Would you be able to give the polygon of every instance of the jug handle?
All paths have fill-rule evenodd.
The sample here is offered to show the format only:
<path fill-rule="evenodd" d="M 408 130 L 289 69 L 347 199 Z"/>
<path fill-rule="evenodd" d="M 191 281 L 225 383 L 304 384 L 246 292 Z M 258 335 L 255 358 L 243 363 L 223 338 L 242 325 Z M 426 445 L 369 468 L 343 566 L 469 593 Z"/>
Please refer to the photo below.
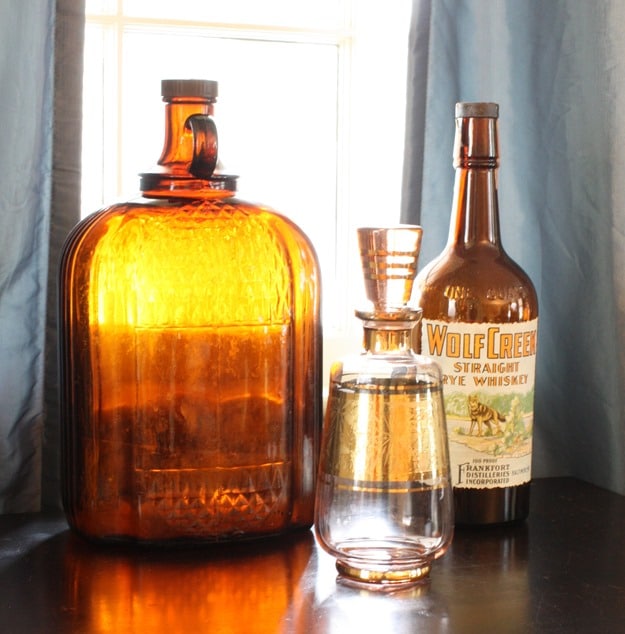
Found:
<path fill-rule="evenodd" d="M 193 135 L 193 158 L 188 171 L 197 178 L 208 179 L 212 176 L 217 164 L 218 144 L 217 130 L 214 121 L 210 116 L 203 114 L 190 115 L 184 126 L 189 128 Z"/>

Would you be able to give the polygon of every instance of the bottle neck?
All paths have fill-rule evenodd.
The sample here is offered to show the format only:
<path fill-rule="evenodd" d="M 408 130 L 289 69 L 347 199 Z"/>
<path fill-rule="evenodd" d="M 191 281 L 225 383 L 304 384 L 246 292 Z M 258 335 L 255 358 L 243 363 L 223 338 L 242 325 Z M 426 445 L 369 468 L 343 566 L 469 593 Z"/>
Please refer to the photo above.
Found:
<path fill-rule="evenodd" d="M 165 99 L 165 138 L 162 152 L 155 169 L 140 175 L 140 186 L 143 196 L 148 198 L 215 199 L 229 197 L 236 192 L 236 176 L 224 174 L 215 169 L 217 161 L 217 131 L 211 118 L 214 110 L 214 99 L 207 97 L 186 97 L 169 97 Z"/>
<path fill-rule="evenodd" d="M 497 176 L 496 169 L 456 168 L 452 214 L 448 242 L 448 246 L 462 247 L 466 249 L 482 244 L 486 244 L 501 248 L 498 207 Z"/>
<path fill-rule="evenodd" d="M 215 103 L 205 98 L 195 97 L 173 97 L 166 102 L 165 113 L 165 138 L 162 152 L 157 164 L 163 166 L 170 175 L 188 176 L 188 168 L 194 154 L 194 142 L 192 130 L 187 123 L 191 115 L 213 115 Z"/>
<path fill-rule="evenodd" d="M 490 117 L 459 117 L 456 121 L 456 133 L 454 147 L 454 166 L 456 170 L 452 214 L 448 243 L 448 247 L 468 249 L 485 245 L 501 249 L 498 204 L 498 154 L 497 119 Z"/>
<path fill-rule="evenodd" d="M 413 331 L 417 322 L 413 321 L 407 322 L 385 322 L 367 321 L 364 325 L 364 329 L 363 346 L 366 353 L 377 354 L 408 354 L 413 352 Z"/>

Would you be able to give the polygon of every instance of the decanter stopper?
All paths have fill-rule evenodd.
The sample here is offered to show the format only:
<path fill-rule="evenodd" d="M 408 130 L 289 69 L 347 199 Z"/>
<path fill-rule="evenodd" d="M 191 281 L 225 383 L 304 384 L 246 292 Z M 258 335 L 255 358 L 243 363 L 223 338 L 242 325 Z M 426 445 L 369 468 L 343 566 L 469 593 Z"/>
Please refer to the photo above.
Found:
<path fill-rule="evenodd" d="M 390 228 L 359 228 L 357 231 L 367 299 L 372 302 L 375 313 L 389 313 L 404 312 L 408 307 L 416 274 L 422 236 L 422 228 L 417 226 L 400 226 Z"/>

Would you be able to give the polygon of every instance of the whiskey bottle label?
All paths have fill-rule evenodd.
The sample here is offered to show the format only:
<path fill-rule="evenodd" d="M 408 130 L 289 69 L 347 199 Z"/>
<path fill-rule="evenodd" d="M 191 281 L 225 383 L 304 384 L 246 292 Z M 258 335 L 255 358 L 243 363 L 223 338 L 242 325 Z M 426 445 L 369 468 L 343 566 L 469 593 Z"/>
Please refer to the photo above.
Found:
<path fill-rule="evenodd" d="M 441 367 L 450 452 L 453 486 L 465 488 L 491 488 L 517 486 L 530 481 L 531 467 L 535 365 L 537 337 L 537 320 L 513 324 L 448 322 L 424 319 L 422 323 L 422 353 L 435 359 Z"/>

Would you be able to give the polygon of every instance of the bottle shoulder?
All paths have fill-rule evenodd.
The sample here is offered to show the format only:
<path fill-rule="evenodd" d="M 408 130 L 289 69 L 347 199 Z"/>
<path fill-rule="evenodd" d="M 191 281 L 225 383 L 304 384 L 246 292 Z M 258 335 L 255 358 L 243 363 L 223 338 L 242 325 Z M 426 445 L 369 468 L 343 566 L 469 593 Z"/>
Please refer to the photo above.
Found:
<path fill-rule="evenodd" d="M 405 351 L 401 353 L 376 354 L 368 352 L 350 355 L 336 361 L 331 365 L 330 376 L 331 383 L 345 385 L 366 385 L 371 382 L 390 381 L 405 381 L 420 383 L 435 384 L 440 381 L 440 370 L 435 361 L 429 357 L 417 354 L 412 351 Z"/>
<path fill-rule="evenodd" d="M 130 313 L 135 323 L 149 326 L 178 323 L 184 318 L 188 324 L 283 324 L 302 321 L 305 307 L 316 319 L 320 309 L 320 273 L 314 250 L 303 234 L 291 223 L 269 210 L 245 203 L 200 201 L 179 205 L 162 201 L 145 203 L 141 201 L 114 205 L 95 213 L 76 228 L 66 243 L 60 267 L 60 287 L 85 296 L 94 311 L 118 321 Z"/>
<path fill-rule="evenodd" d="M 443 253 L 425 266 L 419 274 L 415 283 L 416 303 L 423 309 L 423 318 L 462 321 L 508 322 L 525 321 L 538 317 L 538 302 L 534 285 L 523 269 L 502 250 L 498 249 L 446 249 Z"/>
<path fill-rule="evenodd" d="M 66 257 L 76 252 L 96 254 L 107 244 L 107 248 L 137 249 L 144 252 L 152 246 L 161 252 L 161 257 L 168 258 L 167 246 L 177 246 L 183 249 L 200 249 L 204 256 L 218 252 L 217 246 L 238 251 L 247 250 L 251 256 L 259 251 L 286 252 L 290 259 L 305 261 L 306 267 L 318 269 L 317 257 L 313 246 L 304 232 L 291 220 L 270 208 L 233 198 L 182 200 L 140 199 L 112 205 L 95 212 L 77 224 L 66 241 L 65 248 Z"/>
<path fill-rule="evenodd" d="M 531 280 L 522 268 L 504 250 L 488 248 L 480 249 L 447 249 L 422 268 L 417 277 L 417 284 L 424 286 L 433 286 L 440 287 L 452 283 L 460 283 L 477 288 L 490 285 L 494 280 L 504 280 L 513 281 L 533 287 Z"/>

